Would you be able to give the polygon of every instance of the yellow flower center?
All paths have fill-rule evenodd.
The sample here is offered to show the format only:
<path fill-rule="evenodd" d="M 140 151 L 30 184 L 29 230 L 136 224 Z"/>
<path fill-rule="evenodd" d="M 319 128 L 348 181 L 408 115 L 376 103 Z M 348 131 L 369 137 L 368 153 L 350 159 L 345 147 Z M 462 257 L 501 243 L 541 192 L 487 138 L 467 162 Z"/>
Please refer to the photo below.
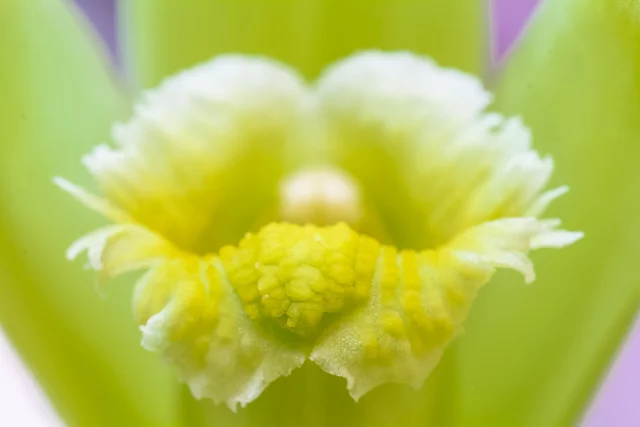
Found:
<path fill-rule="evenodd" d="M 324 315 L 328 313 L 338 313 L 367 299 L 380 252 L 380 245 L 371 238 L 359 235 L 344 224 L 330 227 L 302 226 L 275 223 L 263 228 L 258 234 L 248 234 L 237 247 L 228 246 L 221 250 L 220 257 L 230 282 L 242 300 L 246 313 L 253 319 L 264 317 L 271 318 L 283 327 L 300 335 L 317 335 Z"/>

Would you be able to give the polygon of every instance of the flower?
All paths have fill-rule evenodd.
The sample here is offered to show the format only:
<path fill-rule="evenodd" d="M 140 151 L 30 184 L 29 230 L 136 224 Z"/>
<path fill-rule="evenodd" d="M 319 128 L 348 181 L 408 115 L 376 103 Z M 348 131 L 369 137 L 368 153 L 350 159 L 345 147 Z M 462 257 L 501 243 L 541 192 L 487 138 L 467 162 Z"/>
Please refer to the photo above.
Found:
<path fill-rule="evenodd" d="M 77 159 L 99 141 L 107 139 L 108 124 L 129 116 L 128 90 L 154 86 L 167 75 L 219 54 L 231 51 L 267 55 L 295 66 L 309 80 L 328 64 L 361 49 L 409 50 L 435 58 L 440 63 L 482 76 L 485 62 L 485 9 L 474 0 L 401 2 L 376 0 L 365 5 L 317 0 L 308 3 L 193 0 L 186 2 L 121 2 L 120 31 L 127 82 L 115 77 L 90 35 L 63 1 L 33 2 L 6 0 L 0 8 L 7 25 L 0 25 L 0 55 L 6 55 L 0 109 L 4 142 L 0 147 L 0 323 L 68 425 L 114 426 L 275 425 L 434 425 L 451 426 L 576 425 L 638 308 L 640 283 L 632 272 L 639 243 L 636 222 L 638 182 L 634 172 L 639 156 L 637 138 L 640 120 L 633 88 L 637 86 L 637 11 L 632 1 L 547 0 L 499 76 L 488 81 L 496 88 L 493 110 L 523 117 L 535 137 L 535 147 L 544 153 L 551 153 L 558 166 L 551 181 L 552 186 L 569 183 L 573 192 L 550 207 L 549 217 L 559 217 L 589 237 L 561 254 L 541 250 L 532 255 L 538 276 L 535 286 L 514 286 L 512 277 L 499 273 L 477 299 L 463 327 L 467 330 L 450 346 L 420 392 L 389 384 L 377 387 L 355 404 L 344 391 L 344 379 L 323 373 L 310 362 L 269 386 L 261 397 L 234 416 L 222 405 L 195 402 L 156 355 L 139 346 L 139 331 L 132 327 L 130 286 L 110 286 L 107 300 L 100 299 L 87 283 L 92 275 L 63 260 L 63 251 L 77 236 L 100 225 L 97 216 L 79 209 L 71 199 L 51 188 L 50 177 L 60 173 L 90 189 L 92 185 Z"/>
<path fill-rule="evenodd" d="M 275 379 L 289 374 L 308 359 L 330 374 L 345 377 L 351 396 L 357 399 L 377 385 L 394 381 L 420 388 L 447 346 L 459 331 L 478 290 L 487 283 L 496 268 L 514 268 L 530 283 L 535 275 L 527 252 L 542 247 L 565 247 L 583 235 L 558 229 L 559 220 L 539 219 L 551 201 L 566 191 L 566 186 L 544 192 L 553 164 L 530 148 L 530 134 L 520 121 L 484 111 L 491 98 L 474 76 L 439 67 L 431 60 L 408 53 L 362 52 L 331 66 L 311 88 L 290 68 L 265 58 L 225 55 L 183 72 L 143 95 L 131 120 L 113 129 L 114 147 L 102 144 L 83 160 L 107 197 L 103 200 L 60 178 L 57 184 L 115 223 L 82 237 L 68 251 L 69 259 L 87 251 L 90 267 L 106 278 L 135 269 L 150 269 L 136 284 L 134 309 L 142 334 L 142 346 L 160 353 L 179 370 L 195 397 L 227 403 L 231 409 L 252 402 Z M 342 171 L 309 167 L 321 158 Z M 313 222 L 332 216 L 328 226 Z M 286 189 L 278 193 L 278 182 Z"/>

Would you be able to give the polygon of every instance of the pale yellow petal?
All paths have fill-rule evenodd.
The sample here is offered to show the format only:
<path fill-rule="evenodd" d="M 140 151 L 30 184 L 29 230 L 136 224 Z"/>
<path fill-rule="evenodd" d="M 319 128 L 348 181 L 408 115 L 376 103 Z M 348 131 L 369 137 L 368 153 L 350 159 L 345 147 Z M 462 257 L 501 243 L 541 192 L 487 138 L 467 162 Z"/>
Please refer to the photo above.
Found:
<path fill-rule="evenodd" d="M 535 278 L 532 261 L 527 257 L 530 250 L 542 246 L 565 246 L 580 238 L 581 234 L 555 230 L 559 223 L 555 221 L 540 221 L 533 218 L 513 218 L 489 222 L 470 229 L 457 237 L 445 247 L 420 252 L 402 251 L 386 246 L 381 248 L 367 303 L 350 313 L 346 313 L 327 328 L 317 341 L 310 358 L 326 371 L 346 378 L 350 393 L 356 400 L 377 385 L 390 382 L 405 383 L 419 389 L 438 362 L 444 350 L 460 331 L 478 290 L 488 282 L 497 268 L 507 268 L 521 272 L 529 283 Z M 549 234 L 559 237 L 555 239 L 546 239 Z"/>
<path fill-rule="evenodd" d="M 519 272 L 524 276 L 527 283 L 532 282 L 535 278 L 533 264 L 527 255 L 530 250 L 547 247 L 559 248 L 573 243 L 581 238 L 583 234 L 579 232 L 570 232 L 558 229 L 560 222 L 556 220 L 540 220 L 530 217 L 508 218 L 488 222 L 472 228 L 462 233 L 451 241 L 446 247 L 461 253 L 467 253 L 474 257 L 478 257 L 476 261 L 494 267 L 512 269 Z"/>
<path fill-rule="evenodd" d="M 269 59 L 228 55 L 219 57 L 167 79 L 160 87 L 143 94 L 130 121 L 114 127 L 113 136 L 115 147 L 100 145 L 83 161 L 95 177 L 108 199 L 120 206 L 138 221 L 184 249 L 203 253 L 217 249 L 224 243 L 232 243 L 262 220 L 264 216 L 276 203 L 278 181 L 288 168 L 288 159 L 303 140 L 300 136 L 310 105 L 306 87 L 295 72 Z"/>
<path fill-rule="evenodd" d="M 290 345 L 262 330 L 258 323 L 254 323 L 244 311 L 238 295 L 230 285 L 217 260 L 213 259 L 202 260 L 176 260 L 156 266 L 138 282 L 134 302 L 136 317 L 141 326 L 143 347 L 149 350 L 159 352 L 167 362 L 177 367 L 181 379 L 189 386 L 196 399 L 209 398 L 218 403 L 224 402 L 234 411 L 239 403 L 242 407 L 258 397 L 267 385 L 279 377 L 287 375 L 305 361 L 305 355 L 294 345 Z"/>
<path fill-rule="evenodd" d="M 491 272 L 482 265 L 465 262 L 450 251 L 428 251 L 420 253 L 409 251 L 398 253 L 394 248 L 384 247 L 381 252 L 375 277 L 370 291 L 370 298 L 365 306 L 341 318 L 328 328 L 318 340 L 310 358 L 324 370 L 347 379 L 347 386 L 352 397 L 356 400 L 376 386 L 389 382 L 406 384 L 419 389 L 440 359 L 443 351 L 460 330 L 460 325 L 469 306 L 475 297 L 477 289 L 487 281 Z"/>
<path fill-rule="evenodd" d="M 109 278 L 128 271 L 147 268 L 156 264 L 163 259 L 177 256 L 178 252 L 171 244 L 158 235 L 141 226 L 133 224 L 117 224 L 103 227 L 84 236 L 74 243 L 67 251 L 67 257 L 72 260 L 85 251 L 88 259 L 88 267 L 99 272 L 101 277 Z"/>
<path fill-rule="evenodd" d="M 518 118 L 508 118 L 485 111 L 492 99 L 476 77 L 454 70 L 442 68 L 429 59 L 408 53 L 366 52 L 349 58 L 330 67 L 318 83 L 317 90 L 328 134 L 332 157 L 361 183 L 366 198 L 372 201 L 397 245 L 401 247 L 422 248 L 442 245 L 467 228 L 501 217 L 521 216 L 534 206 L 537 214 L 550 202 L 536 202 L 549 179 L 553 166 L 551 159 L 540 157 L 531 147 L 531 134 Z"/>
<path fill-rule="evenodd" d="M 114 205 L 109 201 L 94 195 L 81 187 L 76 185 L 61 177 L 55 177 L 53 180 L 54 184 L 70 194 L 88 208 L 97 212 L 116 223 L 128 223 L 133 222 L 133 219 L 122 209 Z"/>

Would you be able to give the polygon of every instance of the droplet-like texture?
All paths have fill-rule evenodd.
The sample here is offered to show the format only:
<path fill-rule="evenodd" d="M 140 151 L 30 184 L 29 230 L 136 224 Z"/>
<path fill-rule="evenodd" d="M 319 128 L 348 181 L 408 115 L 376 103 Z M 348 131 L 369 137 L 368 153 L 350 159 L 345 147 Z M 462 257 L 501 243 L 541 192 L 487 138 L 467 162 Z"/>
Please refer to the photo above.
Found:
<path fill-rule="evenodd" d="M 553 163 L 530 148 L 530 135 L 519 120 L 483 112 L 491 98 L 474 77 L 441 68 L 429 60 L 406 53 L 367 52 L 348 59 L 330 68 L 315 87 L 305 86 L 295 72 L 273 61 L 239 56 L 222 57 L 176 76 L 145 97 L 132 120 L 114 131 L 115 147 L 99 146 L 85 161 L 108 198 L 103 200 L 60 178 L 56 184 L 115 223 L 84 236 L 68 250 L 69 259 L 87 251 L 89 266 L 105 278 L 136 269 L 149 270 L 135 287 L 134 314 L 142 332 L 142 345 L 174 365 L 195 396 L 238 406 L 255 400 L 269 383 L 311 360 L 327 372 L 346 378 L 349 392 L 356 399 L 380 383 L 395 382 L 420 387 L 460 329 L 479 289 L 489 281 L 496 268 L 516 269 L 529 283 L 536 277 L 528 252 L 538 248 L 567 246 L 582 236 L 559 229 L 560 220 L 539 218 L 551 201 L 565 192 L 566 188 L 544 191 Z M 332 194 L 336 182 L 311 174 L 305 151 L 319 154 L 351 185 L 346 193 Z M 294 169 L 304 177 L 279 200 L 278 189 Z"/>
<path fill-rule="evenodd" d="M 359 235 L 344 224 L 326 228 L 311 226 L 297 226 L 289 224 L 271 224 L 255 235 L 249 234 L 240 243 L 238 247 L 224 247 L 221 252 L 221 258 L 230 282 L 243 302 L 245 310 L 251 318 L 270 317 L 287 329 L 301 335 L 317 335 L 324 314 L 341 312 L 367 299 L 378 257 L 380 246 L 376 241 L 368 237 Z"/>

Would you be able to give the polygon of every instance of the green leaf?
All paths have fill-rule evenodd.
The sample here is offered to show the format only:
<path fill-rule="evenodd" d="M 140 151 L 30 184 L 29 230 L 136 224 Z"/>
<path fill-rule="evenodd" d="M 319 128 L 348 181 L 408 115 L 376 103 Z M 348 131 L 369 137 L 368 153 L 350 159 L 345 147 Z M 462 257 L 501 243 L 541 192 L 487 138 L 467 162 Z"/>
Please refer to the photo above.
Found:
<path fill-rule="evenodd" d="M 86 23 L 82 23 L 70 3 L 54 0 L 3 0 L 0 6 L 0 124 L 2 139 L 0 151 L 0 323 L 40 382 L 61 415 L 69 426 L 174 426 L 172 385 L 174 380 L 156 358 L 139 347 L 139 336 L 131 315 L 131 287 L 114 284 L 106 300 L 101 300 L 93 288 L 93 275 L 64 260 L 64 249 L 75 239 L 97 225 L 97 216 L 78 209 L 76 202 L 52 185 L 51 178 L 59 173 L 83 183 L 89 180 L 79 161 L 81 155 L 106 136 L 111 120 L 126 113 L 125 97 L 117 90 L 105 59 Z"/>
<path fill-rule="evenodd" d="M 478 73 L 482 71 L 485 59 L 484 2 L 475 0 L 175 0 L 140 0 L 121 2 L 120 7 L 124 33 L 122 38 L 127 64 L 136 83 L 144 87 L 156 85 L 161 78 L 223 52 L 237 52 L 269 55 L 295 66 L 309 76 L 316 76 L 327 64 L 358 50 L 376 48 L 388 50 L 407 49 L 430 55 L 443 64 Z"/>
<path fill-rule="evenodd" d="M 503 280 L 488 288 L 480 297 L 467 324 L 467 332 L 458 347 L 464 379 L 459 425 L 526 426 L 557 426 L 574 425 L 582 414 L 620 343 L 640 302 L 640 280 L 637 274 L 637 254 L 640 250 L 640 224 L 637 218 L 640 211 L 640 177 L 637 172 L 640 148 L 640 2 L 624 0 L 547 0 L 522 43 L 508 64 L 498 85 L 496 109 L 511 114 L 521 114 L 532 129 L 536 148 L 549 153 L 556 159 L 555 183 L 569 183 L 572 192 L 555 204 L 550 216 L 563 218 L 567 228 L 585 231 L 585 240 L 562 252 L 536 256 L 538 279 L 531 287 L 520 287 L 512 280 Z"/>

